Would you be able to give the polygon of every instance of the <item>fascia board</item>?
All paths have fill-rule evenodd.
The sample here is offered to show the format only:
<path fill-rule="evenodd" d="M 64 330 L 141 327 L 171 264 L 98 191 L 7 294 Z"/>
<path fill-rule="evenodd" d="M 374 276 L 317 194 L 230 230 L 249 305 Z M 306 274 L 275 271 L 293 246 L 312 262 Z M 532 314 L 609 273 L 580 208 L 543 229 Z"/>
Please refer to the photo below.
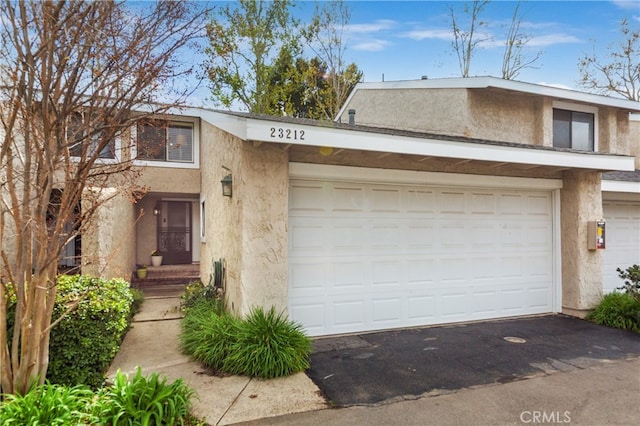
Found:
<path fill-rule="evenodd" d="M 615 192 L 634 193 L 640 194 L 640 182 L 617 181 L 611 180 L 602 180 L 601 185 L 601 191 L 611 192 Z"/>
<path fill-rule="evenodd" d="M 433 139 L 427 139 L 350 130 L 258 120 L 248 118 L 246 132 L 247 140 L 307 146 L 327 147 L 390 153 L 437 157 L 546 166 L 614 171 L 634 171 L 634 157 L 614 155 L 605 155 L 532 149 L 467 142 L 456 142 Z M 297 138 L 279 138 L 278 133 L 281 128 L 296 134 Z M 276 137 L 272 137 L 274 128 Z"/>
<path fill-rule="evenodd" d="M 185 115 L 197 117 L 211 125 L 218 128 L 243 140 L 247 140 L 247 129 L 246 118 L 209 110 L 197 108 L 181 108 L 172 111 L 171 113 L 179 115 Z"/>

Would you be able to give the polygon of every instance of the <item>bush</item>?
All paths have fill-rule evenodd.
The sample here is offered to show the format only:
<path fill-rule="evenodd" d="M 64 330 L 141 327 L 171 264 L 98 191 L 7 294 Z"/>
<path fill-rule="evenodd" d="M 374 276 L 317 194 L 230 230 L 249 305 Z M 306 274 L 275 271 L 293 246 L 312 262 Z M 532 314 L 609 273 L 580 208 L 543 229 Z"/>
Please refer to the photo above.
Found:
<path fill-rule="evenodd" d="M 220 306 L 212 299 L 201 299 L 185 313 L 182 325 L 181 346 L 184 353 L 209 367 L 224 373 L 245 375 L 255 377 L 270 378 L 288 375 L 307 369 L 309 365 L 308 360 L 311 348 L 311 341 L 303 332 L 300 325 L 287 319 L 284 314 L 276 312 L 272 307 L 266 314 L 262 308 L 254 309 L 246 319 L 240 320 L 225 312 L 219 312 Z"/>
<path fill-rule="evenodd" d="M 640 332 L 640 301 L 630 294 L 614 292 L 605 295 L 601 301 L 591 313 L 587 317 L 587 319 L 599 324 L 622 329 Z"/>
<path fill-rule="evenodd" d="M 214 299 L 208 299 L 204 298 L 193 304 L 186 313 L 182 321 L 181 346 L 182 351 L 211 368 L 221 371 L 237 333 L 239 321 L 234 317 L 220 310 L 220 304 Z"/>
<path fill-rule="evenodd" d="M 303 332 L 300 325 L 287 319 L 283 313 L 277 313 L 273 307 L 265 313 L 261 306 L 251 311 L 245 321 L 240 321 L 236 338 L 230 345 L 229 354 L 225 360 L 223 367 L 227 372 L 255 377 L 270 378 L 284 376 L 305 370 L 310 367 L 308 359 L 311 349 L 311 341 Z"/>
<path fill-rule="evenodd" d="M 4 402 L 0 402 L 0 417 L 3 425 L 62 425 L 97 424 L 97 418 L 92 415 L 93 392 L 88 387 L 80 385 L 73 387 L 68 387 L 48 383 L 42 386 L 32 388 L 29 392 L 24 395 L 9 394 L 4 396 Z"/>
<path fill-rule="evenodd" d="M 58 288 L 53 316 L 54 321 L 62 315 L 70 304 L 79 302 L 76 309 L 66 315 L 51 331 L 50 344 L 50 363 L 47 378 L 52 383 L 71 385 L 85 384 L 95 389 L 103 384 L 105 374 L 111 362 L 117 353 L 132 316 L 131 309 L 134 299 L 127 282 L 121 279 L 104 280 L 80 275 L 70 276 L 60 275 L 57 281 Z"/>
<path fill-rule="evenodd" d="M 161 377 L 156 373 L 144 377 L 138 367 L 134 377 L 129 381 L 125 375 L 118 371 L 113 385 L 103 391 L 99 400 L 98 412 L 102 423 L 117 425 L 123 424 L 148 425 L 183 425 L 189 417 L 189 411 L 191 407 L 191 400 L 194 396 L 194 391 L 180 379 L 168 384 L 166 377 Z"/>
<path fill-rule="evenodd" d="M 225 309 L 223 301 L 220 294 L 214 286 L 204 284 L 200 281 L 195 281 L 188 284 L 181 296 L 181 307 L 183 311 L 185 311 L 197 304 L 203 299 L 217 300 L 218 304 L 217 308 L 217 312 L 220 313 Z"/>
<path fill-rule="evenodd" d="M 168 384 L 166 378 L 162 378 L 155 373 L 146 377 L 138 370 L 130 382 L 126 376 L 118 371 L 114 384 L 95 393 L 89 387 L 81 385 L 72 387 L 48 383 L 42 386 L 32 388 L 26 395 L 5 395 L 5 401 L 0 403 L 0 417 L 3 425 L 86 425 L 90 424 L 113 425 L 150 425 L 205 424 L 190 416 L 191 400 L 196 394 L 180 379 Z"/>
<path fill-rule="evenodd" d="M 626 293 L 630 294 L 640 301 L 640 265 L 635 264 L 624 270 L 620 268 L 616 268 L 620 278 L 624 281 L 624 285 L 616 289 L 620 290 L 624 290 Z"/>

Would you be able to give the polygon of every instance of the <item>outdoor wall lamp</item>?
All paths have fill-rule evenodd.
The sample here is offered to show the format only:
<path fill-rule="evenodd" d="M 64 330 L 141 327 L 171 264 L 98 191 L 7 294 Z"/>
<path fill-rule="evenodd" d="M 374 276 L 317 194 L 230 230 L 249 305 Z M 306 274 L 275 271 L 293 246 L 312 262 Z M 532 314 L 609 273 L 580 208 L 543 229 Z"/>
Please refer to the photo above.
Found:
<path fill-rule="evenodd" d="M 220 181 L 222 186 L 222 195 L 225 197 L 232 197 L 232 174 L 228 174 Z"/>
<path fill-rule="evenodd" d="M 154 208 L 153 210 L 153 214 L 154 216 L 158 216 L 160 213 L 160 207 L 158 203 L 157 203 Z"/>

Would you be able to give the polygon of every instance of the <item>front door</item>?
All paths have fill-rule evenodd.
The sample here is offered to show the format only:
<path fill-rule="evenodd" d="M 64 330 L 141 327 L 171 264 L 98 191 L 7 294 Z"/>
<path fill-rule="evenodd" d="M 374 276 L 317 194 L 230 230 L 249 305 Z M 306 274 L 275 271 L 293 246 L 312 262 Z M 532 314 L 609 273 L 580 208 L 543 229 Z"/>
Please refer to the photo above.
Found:
<path fill-rule="evenodd" d="M 173 201 L 160 201 L 161 213 L 158 217 L 158 236 L 157 234 L 158 248 L 163 256 L 163 264 L 188 264 L 192 263 L 192 240 L 191 233 L 192 223 L 191 202 Z"/>

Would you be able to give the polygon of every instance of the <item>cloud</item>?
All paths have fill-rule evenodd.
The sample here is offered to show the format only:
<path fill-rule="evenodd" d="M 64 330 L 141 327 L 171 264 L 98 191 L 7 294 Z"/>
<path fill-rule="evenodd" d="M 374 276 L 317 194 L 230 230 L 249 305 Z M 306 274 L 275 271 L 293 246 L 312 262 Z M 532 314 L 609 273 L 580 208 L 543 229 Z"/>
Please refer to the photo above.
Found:
<path fill-rule="evenodd" d="M 350 48 L 354 50 L 361 51 L 377 52 L 383 50 L 391 44 L 391 43 L 385 40 L 373 39 L 375 40 L 369 40 L 358 42 L 351 46 Z"/>
<path fill-rule="evenodd" d="M 356 34 L 360 34 L 373 33 L 393 28 L 397 23 L 396 21 L 392 20 L 380 19 L 382 20 L 377 20 L 372 23 L 356 24 L 351 24 L 346 27 L 349 33 Z"/>
<path fill-rule="evenodd" d="M 638 8 L 638 4 L 637 0 L 611 0 L 612 3 L 617 6 L 624 9 L 633 9 L 637 10 Z"/>
<path fill-rule="evenodd" d="M 404 33 L 399 36 L 416 40 L 433 39 L 444 40 L 448 41 L 453 39 L 453 35 L 451 29 L 434 29 L 430 30 L 415 30 Z"/>
<path fill-rule="evenodd" d="M 584 42 L 582 40 L 574 36 L 566 34 L 560 33 L 552 34 L 537 36 L 532 37 L 527 44 L 527 46 L 534 47 L 544 47 L 559 44 L 580 43 Z"/>

